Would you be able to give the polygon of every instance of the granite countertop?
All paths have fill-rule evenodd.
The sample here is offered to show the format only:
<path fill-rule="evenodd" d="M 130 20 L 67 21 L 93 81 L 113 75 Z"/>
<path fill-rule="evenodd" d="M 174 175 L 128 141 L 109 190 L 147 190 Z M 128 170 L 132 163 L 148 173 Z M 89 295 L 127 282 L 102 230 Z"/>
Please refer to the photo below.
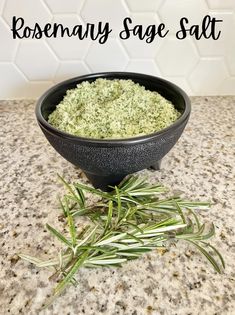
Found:
<path fill-rule="evenodd" d="M 188 125 L 181 139 L 164 160 L 161 171 L 142 171 L 152 181 L 158 181 L 192 199 L 211 200 L 214 204 L 210 211 L 202 211 L 201 216 L 205 221 L 214 221 L 217 233 L 212 243 L 219 248 L 226 261 L 226 272 L 221 275 L 215 273 L 212 268 L 195 249 L 182 243 L 163 254 L 155 251 L 138 260 L 127 263 L 120 269 L 82 269 L 78 275 L 79 286 L 75 289 L 71 287 L 47 311 L 39 311 L 42 304 L 51 291 L 54 284 L 48 280 L 50 270 L 40 270 L 21 260 L 17 260 L 16 252 L 22 252 L 43 257 L 53 256 L 60 244 L 49 235 L 44 224 L 49 223 L 61 229 L 63 223 L 58 220 L 59 215 L 56 196 L 64 190 L 57 181 L 56 172 L 68 179 L 86 181 L 81 171 L 60 157 L 47 142 L 36 123 L 34 113 L 34 101 L 0 101 L 1 133 L 1 185 L 0 240 L 1 244 L 0 267 L 0 314 L 57 314 L 78 315 L 83 314 L 166 315 L 220 315 L 235 314 L 235 273 L 234 224 L 235 220 L 234 198 L 234 137 L 235 97 L 194 97 L 192 101 L 192 114 Z"/>

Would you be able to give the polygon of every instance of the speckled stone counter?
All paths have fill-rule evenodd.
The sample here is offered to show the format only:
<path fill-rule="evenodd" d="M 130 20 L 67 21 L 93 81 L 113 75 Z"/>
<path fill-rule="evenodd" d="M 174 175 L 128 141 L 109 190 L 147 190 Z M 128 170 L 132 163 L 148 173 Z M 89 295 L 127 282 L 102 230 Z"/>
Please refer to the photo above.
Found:
<path fill-rule="evenodd" d="M 19 251 L 43 257 L 53 256 L 59 247 L 59 243 L 51 237 L 45 229 L 45 224 L 49 223 L 62 230 L 64 224 L 57 219 L 59 215 L 56 198 L 58 193 L 62 193 L 63 189 L 57 181 L 56 173 L 60 173 L 68 179 L 85 181 L 83 174 L 57 154 L 47 142 L 35 121 L 33 101 L 0 101 L 1 133 L 1 141 L 0 244 L 0 314 L 33 314 L 70 314 L 145 315 L 220 315 L 235 314 L 235 273 L 234 224 L 235 220 L 234 195 L 234 137 L 235 97 L 198 97 L 192 99 L 193 110 L 189 123 L 181 139 L 164 160 L 161 171 L 154 172 L 147 170 L 142 172 L 152 181 L 158 181 L 192 199 L 211 200 L 214 204 L 211 210 L 202 212 L 201 217 L 207 221 L 214 221 L 216 228 L 216 235 L 213 242 L 220 250 L 226 261 L 226 269 L 223 275 L 216 274 L 211 267 L 195 249 L 181 243 L 164 254 L 153 252 L 140 259 L 126 264 L 121 269 L 82 269 L 78 275 L 79 286 L 75 289 L 71 287 L 47 310 L 39 311 L 46 297 L 51 291 L 54 284 L 48 281 L 50 270 L 40 270 L 25 262 L 17 259 L 15 255 Z"/>

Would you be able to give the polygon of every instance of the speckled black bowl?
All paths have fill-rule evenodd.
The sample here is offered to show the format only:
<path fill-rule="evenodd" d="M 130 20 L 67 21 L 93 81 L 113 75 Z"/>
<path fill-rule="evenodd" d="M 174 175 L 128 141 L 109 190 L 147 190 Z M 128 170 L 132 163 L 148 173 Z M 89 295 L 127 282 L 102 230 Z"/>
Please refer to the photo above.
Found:
<path fill-rule="evenodd" d="M 118 183 L 127 175 L 149 167 L 158 168 L 161 160 L 176 143 L 183 131 L 188 121 L 191 109 L 190 101 L 185 92 L 175 85 L 167 81 L 160 78 L 143 74 L 123 72 L 107 72 L 81 76 L 64 81 L 56 85 L 43 94 L 37 103 L 36 110 L 36 117 L 41 128 L 47 139 L 57 152 L 70 162 L 81 168 L 94 186 L 104 190 L 110 185 L 114 185 Z M 52 126 L 47 122 L 48 116 L 55 108 L 58 103 L 62 100 L 67 90 L 75 88 L 77 84 L 83 81 L 93 81 L 98 78 L 119 79 L 130 79 L 146 87 L 146 89 L 159 92 L 162 96 L 171 101 L 182 114 L 180 118 L 173 124 L 169 127 L 158 132 L 143 136 L 124 139 L 110 140 L 91 139 L 71 135 L 65 132 L 60 131 Z"/>

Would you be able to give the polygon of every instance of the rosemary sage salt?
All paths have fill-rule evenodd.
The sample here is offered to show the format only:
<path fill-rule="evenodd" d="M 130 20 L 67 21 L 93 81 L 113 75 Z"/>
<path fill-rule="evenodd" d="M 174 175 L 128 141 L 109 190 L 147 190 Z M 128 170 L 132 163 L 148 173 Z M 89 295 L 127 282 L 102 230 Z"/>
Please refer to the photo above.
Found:
<path fill-rule="evenodd" d="M 68 90 L 63 100 L 57 106 L 54 112 L 49 115 L 48 122 L 55 127 L 70 134 L 83 137 L 101 139 L 117 139 L 141 136 L 155 132 L 165 128 L 172 124 L 180 115 L 171 102 L 162 97 L 159 93 L 147 90 L 142 86 L 130 80 L 118 80 L 98 79 L 93 82 L 84 81 L 74 89 Z"/>

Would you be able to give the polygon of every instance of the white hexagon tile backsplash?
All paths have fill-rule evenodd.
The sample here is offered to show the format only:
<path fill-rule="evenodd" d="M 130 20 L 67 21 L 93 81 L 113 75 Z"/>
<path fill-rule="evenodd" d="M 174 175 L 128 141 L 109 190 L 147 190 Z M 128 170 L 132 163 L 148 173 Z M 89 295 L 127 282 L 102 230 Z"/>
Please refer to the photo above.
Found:
<path fill-rule="evenodd" d="M 29 98 L 36 98 L 47 88 L 64 79 L 93 72 L 106 71 L 129 71 L 146 73 L 159 76 L 174 82 L 191 95 L 220 95 L 235 94 L 235 0 L 114 0 L 36 0 L 0 0 L 0 99 Z M 85 25 L 88 23 L 109 22 L 113 31 L 104 45 L 89 38 L 82 40 L 75 38 L 12 39 L 11 25 L 13 16 L 24 17 L 25 25 L 32 26 L 36 23 L 43 27 L 46 23 L 60 23 L 65 26 L 71 27 L 77 24 Z M 182 40 L 176 39 L 175 33 L 179 28 L 179 19 L 185 16 L 189 19 L 190 25 L 200 23 L 203 17 L 208 14 L 224 21 L 220 23 L 221 35 L 219 40 L 203 39 L 197 41 L 192 37 Z M 156 37 L 152 43 L 147 43 L 131 36 L 128 40 L 119 39 L 119 33 L 123 28 L 123 21 L 124 17 L 131 17 L 133 25 L 140 24 L 146 27 L 151 24 L 165 23 L 170 32 L 165 38 Z"/>

